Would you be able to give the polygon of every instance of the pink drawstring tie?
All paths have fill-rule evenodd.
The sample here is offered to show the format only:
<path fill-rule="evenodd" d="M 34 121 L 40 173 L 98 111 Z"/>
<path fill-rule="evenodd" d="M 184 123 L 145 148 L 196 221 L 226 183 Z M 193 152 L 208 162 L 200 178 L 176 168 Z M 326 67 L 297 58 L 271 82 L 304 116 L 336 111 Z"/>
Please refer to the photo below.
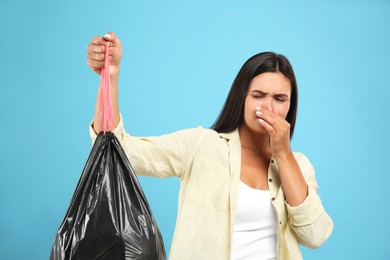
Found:
<path fill-rule="evenodd" d="M 101 70 L 101 74 L 99 90 L 99 97 L 100 95 L 99 102 L 99 130 L 104 132 L 104 135 L 108 131 L 112 131 L 114 127 L 113 126 L 114 122 L 112 106 L 111 99 L 111 83 L 110 79 L 109 60 L 109 42 L 106 42 L 105 49 L 105 62 L 104 66 Z"/>

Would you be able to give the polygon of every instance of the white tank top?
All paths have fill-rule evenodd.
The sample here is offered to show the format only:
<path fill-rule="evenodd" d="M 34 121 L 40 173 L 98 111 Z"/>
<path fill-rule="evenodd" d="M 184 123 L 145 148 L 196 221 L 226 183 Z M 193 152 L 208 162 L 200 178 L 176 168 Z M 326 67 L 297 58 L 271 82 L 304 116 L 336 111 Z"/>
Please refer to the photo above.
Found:
<path fill-rule="evenodd" d="M 277 220 L 276 214 L 271 202 L 269 190 L 260 190 L 252 188 L 240 181 L 238 195 L 236 218 L 233 235 L 231 258 L 233 260 L 250 260 L 254 259 L 259 260 L 276 260 L 276 242 Z"/>

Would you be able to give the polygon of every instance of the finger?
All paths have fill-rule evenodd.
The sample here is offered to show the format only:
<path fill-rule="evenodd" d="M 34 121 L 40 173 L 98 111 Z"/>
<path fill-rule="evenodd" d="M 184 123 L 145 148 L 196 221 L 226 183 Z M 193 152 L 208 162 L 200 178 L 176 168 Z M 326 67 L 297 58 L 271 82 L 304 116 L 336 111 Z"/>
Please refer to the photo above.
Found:
<path fill-rule="evenodd" d="M 88 59 L 87 64 L 90 68 L 94 70 L 97 69 L 102 69 L 100 68 L 104 67 L 104 62 L 91 60 L 89 60 Z"/>
<path fill-rule="evenodd" d="M 88 55 L 88 59 L 90 60 L 97 61 L 104 61 L 105 59 L 105 55 L 103 54 L 96 53 L 92 53 Z"/>
<path fill-rule="evenodd" d="M 101 69 L 93 69 L 94 72 L 100 75 L 101 73 Z"/>
<path fill-rule="evenodd" d="M 104 61 L 104 57 L 102 60 L 98 60 L 89 58 L 87 60 L 87 65 L 92 69 L 100 69 L 104 66 L 105 62 Z M 110 64 L 112 61 L 112 57 L 110 57 L 109 60 Z"/>
<path fill-rule="evenodd" d="M 257 109 L 256 111 L 261 111 L 263 115 L 265 118 L 269 118 L 269 122 L 272 123 L 284 124 L 282 123 L 287 122 L 284 117 L 280 116 L 277 110 L 274 111 L 263 108 L 264 109 L 259 108 L 261 109 Z"/>
<path fill-rule="evenodd" d="M 92 47 L 88 48 L 87 54 L 87 58 L 93 59 L 96 60 L 100 60 L 105 58 L 105 47 L 103 46 L 90 46 Z M 109 57 L 111 57 L 112 59 L 113 54 L 110 50 L 109 52 Z"/>
<path fill-rule="evenodd" d="M 268 132 L 270 136 L 274 136 L 276 133 L 276 132 L 275 128 L 266 121 L 264 119 L 260 118 L 258 120 L 261 126 Z"/>
<path fill-rule="evenodd" d="M 103 54 L 92 53 L 88 53 L 87 56 L 87 63 L 90 64 L 100 63 L 104 63 L 105 59 L 105 55 Z M 109 61 L 111 60 L 110 58 Z"/>
<path fill-rule="evenodd" d="M 113 44 L 110 46 L 114 46 L 120 44 L 120 42 L 115 33 L 113 32 L 109 32 L 107 33 L 103 36 L 103 38 L 106 42 L 107 41 L 111 42 Z"/>
<path fill-rule="evenodd" d="M 100 60 L 105 59 L 105 46 L 89 45 L 87 48 L 87 59 Z M 109 52 L 110 62 L 113 60 L 114 52 L 116 52 L 116 50 L 112 50 L 112 48 L 110 48 Z"/>
<path fill-rule="evenodd" d="M 256 110 L 256 115 L 258 118 L 263 120 L 267 122 L 269 125 L 274 126 L 275 122 L 276 124 L 276 119 L 272 112 L 266 109 L 258 109 L 260 110 Z"/>
<path fill-rule="evenodd" d="M 103 54 L 99 54 L 99 58 L 98 56 L 96 56 L 92 58 L 88 58 L 87 60 L 87 64 L 95 67 L 99 67 L 100 65 L 104 64 L 105 61 L 104 56 Z M 109 57 L 109 63 L 112 63 L 112 57 Z M 103 58 L 100 57 L 100 55 L 103 55 Z"/>
<path fill-rule="evenodd" d="M 99 61 L 103 62 L 105 58 L 104 53 L 87 52 L 87 62 L 91 62 L 90 63 L 95 61 Z"/>
<path fill-rule="evenodd" d="M 89 44 L 87 47 L 87 52 L 92 53 L 105 53 L 105 47 L 106 46 L 102 45 Z"/>
<path fill-rule="evenodd" d="M 114 33 L 108 33 L 104 35 L 103 38 L 105 41 L 105 43 L 109 42 L 109 47 L 118 46 L 119 46 L 118 41 L 119 43 L 119 40 Z"/>
<path fill-rule="evenodd" d="M 104 45 L 106 44 L 106 40 L 101 36 L 96 36 L 92 38 L 90 42 L 91 44 L 96 45 Z"/>
<path fill-rule="evenodd" d="M 269 124 L 274 130 L 275 135 L 276 134 L 280 134 L 287 133 L 289 134 L 290 130 L 290 123 L 287 121 L 281 116 L 272 111 L 265 109 L 259 109 L 255 112 L 258 118 L 263 120 Z"/>

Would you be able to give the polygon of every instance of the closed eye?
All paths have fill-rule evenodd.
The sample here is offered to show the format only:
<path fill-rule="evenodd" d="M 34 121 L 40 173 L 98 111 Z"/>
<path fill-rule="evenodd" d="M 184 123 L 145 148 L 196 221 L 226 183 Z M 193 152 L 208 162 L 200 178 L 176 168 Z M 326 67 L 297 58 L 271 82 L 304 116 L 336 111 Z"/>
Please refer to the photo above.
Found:
<path fill-rule="evenodd" d="M 255 99 L 266 97 L 263 95 L 252 95 L 253 98 L 257 98 Z"/>
<path fill-rule="evenodd" d="M 255 91 L 252 91 L 252 97 L 257 99 L 258 98 L 262 98 L 266 96 L 268 94 L 258 90 L 253 90 Z"/>
<path fill-rule="evenodd" d="M 289 99 L 288 95 L 283 94 L 279 94 L 274 96 L 275 100 L 279 101 L 280 102 L 284 102 L 289 100 Z"/>
<path fill-rule="evenodd" d="M 252 97 L 256 99 L 258 99 L 265 98 L 268 94 L 268 93 L 258 90 L 253 90 L 251 93 Z M 276 101 L 281 102 L 285 102 L 289 100 L 289 95 L 280 93 L 281 94 L 274 94 L 273 97 Z"/>

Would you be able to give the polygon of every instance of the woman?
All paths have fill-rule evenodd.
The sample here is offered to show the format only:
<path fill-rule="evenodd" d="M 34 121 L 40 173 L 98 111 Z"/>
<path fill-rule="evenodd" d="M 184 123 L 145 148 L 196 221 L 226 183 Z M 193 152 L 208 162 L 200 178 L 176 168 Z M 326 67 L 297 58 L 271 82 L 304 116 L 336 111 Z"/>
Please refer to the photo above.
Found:
<path fill-rule="evenodd" d="M 312 248 L 320 247 L 331 234 L 333 227 L 332 220 L 325 211 L 317 194 L 318 188 L 314 175 L 314 170 L 308 159 L 303 154 L 290 151 L 290 140 L 294 130 L 297 107 L 297 85 L 292 67 L 285 57 L 274 53 L 261 53 L 252 57 L 243 65 L 233 84 L 221 114 L 211 129 L 202 128 L 188 129 L 158 137 L 140 138 L 128 135 L 124 129 L 118 107 L 118 79 L 121 55 L 121 43 L 113 32 L 101 37 L 94 37 L 88 47 L 87 57 L 88 65 L 98 74 L 104 63 L 104 44 L 108 41 L 110 45 L 110 69 L 112 89 L 112 102 L 116 127 L 113 131 L 120 141 L 135 170 L 139 174 L 157 177 L 177 176 L 180 180 L 180 189 L 177 222 L 170 252 L 170 260 L 203 259 L 302 259 L 299 244 Z M 92 139 L 96 138 L 99 122 L 99 105 L 97 103 L 91 133 Z"/>

